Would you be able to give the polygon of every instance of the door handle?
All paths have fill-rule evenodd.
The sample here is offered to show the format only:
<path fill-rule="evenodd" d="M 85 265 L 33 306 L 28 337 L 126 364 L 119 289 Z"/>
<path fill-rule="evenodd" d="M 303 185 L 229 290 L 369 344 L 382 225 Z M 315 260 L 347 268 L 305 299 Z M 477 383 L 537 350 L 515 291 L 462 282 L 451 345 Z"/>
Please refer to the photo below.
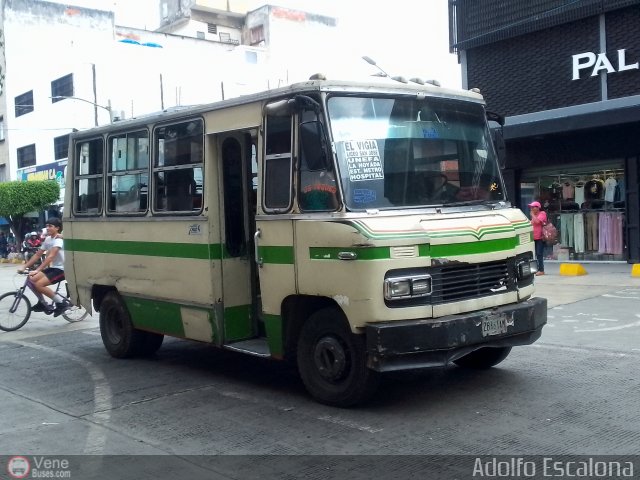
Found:
<path fill-rule="evenodd" d="M 263 260 L 259 255 L 259 240 L 261 236 L 261 230 L 258 228 L 254 234 L 254 247 L 255 261 L 259 268 L 262 268 L 263 264 Z"/>

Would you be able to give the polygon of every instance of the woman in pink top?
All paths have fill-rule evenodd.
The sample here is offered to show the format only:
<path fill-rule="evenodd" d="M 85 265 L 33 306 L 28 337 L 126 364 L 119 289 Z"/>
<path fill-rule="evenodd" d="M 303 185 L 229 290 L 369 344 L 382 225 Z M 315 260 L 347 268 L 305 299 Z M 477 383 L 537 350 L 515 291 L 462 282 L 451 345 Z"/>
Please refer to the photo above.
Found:
<path fill-rule="evenodd" d="M 528 205 L 530 209 L 531 222 L 533 229 L 533 236 L 535 244 L 535 250 L 538 269 L 537 275 L 544 275 L 544 252 L 545 242 L 542 233 L 542 227 L 548 222 L 546 213 L 540 210 L 541 205 L 538 201 L 534 201 Z"/>

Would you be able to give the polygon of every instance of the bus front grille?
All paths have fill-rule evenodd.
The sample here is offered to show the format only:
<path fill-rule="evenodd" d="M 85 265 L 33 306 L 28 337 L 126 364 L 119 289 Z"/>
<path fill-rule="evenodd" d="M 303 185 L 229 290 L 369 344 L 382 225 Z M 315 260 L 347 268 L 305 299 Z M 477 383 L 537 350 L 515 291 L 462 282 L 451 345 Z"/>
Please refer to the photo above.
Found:
<path fill-rule="evenodd" d="M 432 287 L 431 304 L 438 304 L 465 300 L 499 294 L 515 290 L 516 284 L 512 274 L 513 270 L 506 261 L 497 261 L 477 264 L 467 264 L 437 267 L 430 272 L 432 276 Z"/>

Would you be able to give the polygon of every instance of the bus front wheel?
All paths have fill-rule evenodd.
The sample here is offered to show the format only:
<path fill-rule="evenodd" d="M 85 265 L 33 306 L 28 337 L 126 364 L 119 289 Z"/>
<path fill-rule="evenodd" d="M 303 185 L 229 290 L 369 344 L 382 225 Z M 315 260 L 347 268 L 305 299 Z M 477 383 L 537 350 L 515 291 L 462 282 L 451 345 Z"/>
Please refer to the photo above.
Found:
<path fill-rule="evenodd" d="M 366 351 L 364 337 L 360 335 L 355 335 L 350 331 L 347 321 L 339 311 L 333 308 L 326 308 L 313 313 L 302 328 L 297 347 L 297 362 L 300 375 L 309 393 L 320 402 L 331 406 L 348 407 L 364 401 L 373 394 L 379 383 L 379 374 L 366 366 Z"/>
<path fill-rule="evenodd" d="M 128 310 L 121 297 L 115 292 L 109 292 L 104 298 L 100 307 L 100 331 L 104 346 L 110 355 L 116 358 L 128 358 L 139 355 L 151 355 L 160 348 L 163 339 L 162 335 L 142 331 L 134 328 Z"/>

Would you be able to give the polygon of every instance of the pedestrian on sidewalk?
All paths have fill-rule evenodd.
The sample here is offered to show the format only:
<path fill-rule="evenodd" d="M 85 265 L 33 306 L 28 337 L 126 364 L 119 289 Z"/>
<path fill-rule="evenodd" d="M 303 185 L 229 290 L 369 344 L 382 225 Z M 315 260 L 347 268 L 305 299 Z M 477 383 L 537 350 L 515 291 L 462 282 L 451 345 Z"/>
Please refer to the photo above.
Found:
<path fill-rule="evenodd" d="M 544 255 L 545 241 L 543 237 L 543 226 L 547 224 L 548 220 L 545 212 L 541 210 L 541 205 L 539 201 L 534 201 L 529 204 L 531 221 L 533 229 L 533 235 L 535 246 L 535 251 L 538 270 L 536 275 L 544 275 Z"/>

